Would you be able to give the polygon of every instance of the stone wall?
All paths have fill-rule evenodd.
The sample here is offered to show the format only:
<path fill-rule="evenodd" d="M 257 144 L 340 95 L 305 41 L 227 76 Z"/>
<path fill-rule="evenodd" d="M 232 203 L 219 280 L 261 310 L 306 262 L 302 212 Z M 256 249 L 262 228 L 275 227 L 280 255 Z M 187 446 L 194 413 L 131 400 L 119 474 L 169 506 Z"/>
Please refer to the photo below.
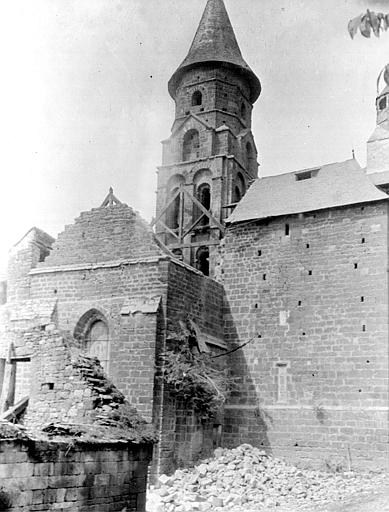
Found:
<path fill-rule="evenodd" d="M 170 264 L 169 269 L 167 311 L 167 338 L 172 333 L 179 331 L 179 322 L 185 321 L 188 317 L 195 321 L 203 338 L 210 351 L 218 353 L 224 350 L 224 346 L 213 345 L 213 343 L 223 343 L 223 308 L 224 292 L 221 285 L 209 278 L 205 278 L 198 272 L 190 270 L 179 264 Z M 220 419 L 204 421 L 181 403 L 177 402 L 169 396 L 166 389 L 163 396 L 163 406 L 162 422 L 160 426 L 160 441 L 155 448 L 158 452 L 159 472 L 169 473 L 178 466 L 188 465 L 210 454 L 218 435 L 214 436 L 214 424 L 220 424 Z M 227 360 L 220 359 L 220 364 L 227 364 Z M 159 386 L 159 394 L 156 398 L 158 403 L 161 399 Z"/>
<path fill-rule="evenodd" d="M 2 509 L 21 512 L 46 511 L 97 512 L 109 512 L 113 511 L 140 512 L 145 510 L 147 471 L 151 456 L 151 445 L 134 445 L 123 442 L 82 445 L 63 442 L 22 440 L 0 440 L 0 500 L 3 492 L 10 498 L 11 507 Z"/>
<path fill-rule="evenodd" d="M 226 340 L 232 348 L 251 340 L 247 346 L 232 355 L 231 364 L 239 386 L 226 409 L 225 445 L 234 445 L 245 441 L 297 460 L 325 465 L 326 461 L 338 457 L 355 467 L 387 465 L 388 416 L 388 237 L 387 204 L 376 203 L 316 212 L 310 214 L 230 226 L 226 239 L 224 263 L 224 280 L 228 307 L 225 319 Z"/>
<path fill-rule="evenodd" d="M 70 337 L 66 339 L 59 331 L 50 329 L 49 331 L 41 332 L 37 331 L 25 334 L 26 341 L 32 345 L 31 364 L 31 374 L 35 377 L 31 380 L 29 392 L 29 405 L 24 423 L 30 428 L 41 427 L 50 423 L 63 421 L 80 424 L 91 422 L 91 414 L 94 408 L 94 400 L 97 395 L 87 380 L 83 378 L 75 363 L 77 351 L 72 354 L 72 349 L 77 350 L 77 345 Z"/>

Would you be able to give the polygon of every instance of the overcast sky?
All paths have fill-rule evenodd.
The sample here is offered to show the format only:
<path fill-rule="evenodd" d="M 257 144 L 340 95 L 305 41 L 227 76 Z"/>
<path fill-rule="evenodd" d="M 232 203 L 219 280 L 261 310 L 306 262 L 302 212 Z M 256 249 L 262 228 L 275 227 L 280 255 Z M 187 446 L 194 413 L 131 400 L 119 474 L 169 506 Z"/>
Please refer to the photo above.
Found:
<path fill-rule="evenodd" d="M 81 212 L 99 206 L 112 185 L 118 198 L 138 210 L 149 221 L 154 212 L 157 167 L 161 162 L 161 140 L 169 136 L 174 113 L 173 102 L 167 92 L 168 79 L 186 55 L 207 0 L 13 0 L 3 3 L 0 24 L 2 75 L 0 100 L 2 119 L 0 223 L 1 227 L 0 271 L 4 269 L 7 249 L 31 227 L 36 226 L 55 236 Z M 262 92 L 253 112 L 253 130 L 259 152 L 261 175 L 275 174 L 350 158 L 353 147 L 360 164 L 365 165 L 365 144 L 375 125 L 376 77 L 389 58 L 389 33 L 369 40 L 359 36 L 352 41 L 347 32 L 347 21 L 368 8 L 389 12 L 389 1 L 365 0 L 225 0 L 243 55 L 262 82 Z"/>

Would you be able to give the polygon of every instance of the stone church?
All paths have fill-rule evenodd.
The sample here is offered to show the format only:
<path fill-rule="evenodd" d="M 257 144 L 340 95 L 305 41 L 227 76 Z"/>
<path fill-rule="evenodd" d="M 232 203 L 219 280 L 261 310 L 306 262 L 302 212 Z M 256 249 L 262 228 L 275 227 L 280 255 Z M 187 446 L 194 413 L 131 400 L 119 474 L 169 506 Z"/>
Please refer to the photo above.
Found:
<path fill-rule="evenodd" d="M 171 77 L 167 88 L 175 103 L 175 116 L 171 134 L 163 143 L 163 159 L 158 171 L 158 188 L 155 220 L 151 226 L 110 191 L 101 206 L 82 214 L 55 239 L 34 227 L 10 250 L 8 276 L 0 311 L 0 404 L 2 413 L 34 406 L 30 349 L 25 332 L 53 325 L 70 334 L 85 352 L 97 356 L 111 380 L 160 432 L 153 459 L 158 473 L 195 460 L 219 445 L 232 446 L 247 442 L 294 462 L 320 468 L 383 468 L 388 464 L 389 286 L 388 280 L 389 84 L 380 91 L 376 101 L 377 125 L 367 145 L 367 168 L 363 170 L 355 159 L 258 179 L 257 149 L 251 127 L 253 108 L 261 93 L 261 82 L 243 58 L 222 0 L 209 0 L 187 56 Z M 231 377 L 237 383 L 219 416 L 205 423 L 191 411 L 177 408 L 156 371 L 156 362 L 174 333 L 188 318 L 193 324 L 202 347 L 223 357 Z"/>

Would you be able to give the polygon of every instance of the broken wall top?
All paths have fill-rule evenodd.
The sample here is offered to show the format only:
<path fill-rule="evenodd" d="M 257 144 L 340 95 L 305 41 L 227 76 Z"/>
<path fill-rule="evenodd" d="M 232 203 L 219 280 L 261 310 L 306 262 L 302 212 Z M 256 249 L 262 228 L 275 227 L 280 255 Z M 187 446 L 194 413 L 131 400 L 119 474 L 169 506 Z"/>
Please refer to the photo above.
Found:
<path fill-rule="evenodd" d="M 97 263 L 125 259 L 146 259 L 159 256 L 163 254 L 157 243 L 149 225 L 133 210 L 124 203 L 107 207 L 96 208 L 81 214 L 73 224 L 66 226 L 64 231 L 60 233 L 51 253 L 43 263 L 39 264 L 38 268 L 44 268 L 84 263 Z"/>

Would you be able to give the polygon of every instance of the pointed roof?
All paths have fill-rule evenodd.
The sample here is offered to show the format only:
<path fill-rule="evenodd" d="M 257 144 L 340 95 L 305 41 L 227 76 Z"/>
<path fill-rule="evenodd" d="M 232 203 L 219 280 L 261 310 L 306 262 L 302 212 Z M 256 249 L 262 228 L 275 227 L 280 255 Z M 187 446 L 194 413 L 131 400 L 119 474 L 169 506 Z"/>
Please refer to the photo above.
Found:
<path fill-rule="evenodd" d="M 249 82 L 251 90 L 251 101 L 255 102 L 261 91 L 260 81 L 248 65 L 243 58 L 238 44 L 226 9 L 223 0 L 208 0 L 207 4 L 195 36 L 188 54 L 171 78 L 168 85 L 170 95 L 174 98 L 177 87 L 184 72 L 197 66 L 206 63 L 224 63 L 238 70 Z"/>

